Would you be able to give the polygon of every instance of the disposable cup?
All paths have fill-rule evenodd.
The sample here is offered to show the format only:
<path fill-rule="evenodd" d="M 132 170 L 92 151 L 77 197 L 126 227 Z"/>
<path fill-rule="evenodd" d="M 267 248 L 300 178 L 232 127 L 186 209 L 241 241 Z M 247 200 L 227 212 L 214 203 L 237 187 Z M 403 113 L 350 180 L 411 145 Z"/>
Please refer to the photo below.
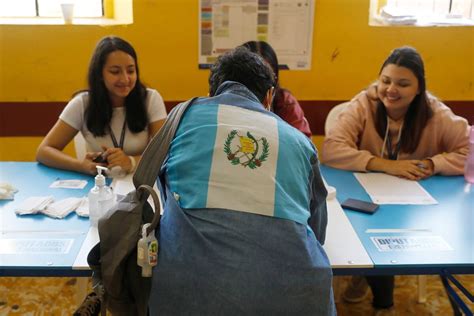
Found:
<path fill-rule="evenodd" d="M 71 24 L 73 20 L 74 6 L 74 4 L 72 3 L 62 3 L 61 6 L 63 17 L 65 24 Z"/>

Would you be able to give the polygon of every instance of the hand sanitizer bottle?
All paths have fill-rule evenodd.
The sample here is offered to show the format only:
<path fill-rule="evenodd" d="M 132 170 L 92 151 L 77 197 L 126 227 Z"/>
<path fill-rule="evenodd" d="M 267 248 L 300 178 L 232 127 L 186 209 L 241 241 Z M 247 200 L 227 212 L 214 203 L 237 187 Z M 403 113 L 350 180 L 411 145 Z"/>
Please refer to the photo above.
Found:
<path fill-rule="evenodd" d="M 115 196 L 112 190 L 106 183 L 104 175 L 102 175 L 102 171 L 107 171 L 108 169 L 102 166 L 97 166 L 97 170 L 98 174 L 95 178 L 95 185 L 90 191 L 88 196 L 89 202 L 89 215 L 91 226 L 97 227 L 99 219 L 113 206 L 115 200 Z"/>
<path fill-rule="evenodd" d="M 138 241 L 137 248 L 137 265 L 142 266 L 142 277 L 152 277 L 152 267 L 157 265 L 158 249 L 158 243 L 153 229 L 147 237 L 146 231 L 150 224 L 151 223 L 143 224 L 142 231 L 142 238 Z"/>
<path fill-rule="evenodd" d="M 465 164 L 465 173 L 464 171 L 465 180 L 470 183 L 474 184 L 474 126 L 471 126 L 470 130 L 469 141 L 469 151 Z"/>

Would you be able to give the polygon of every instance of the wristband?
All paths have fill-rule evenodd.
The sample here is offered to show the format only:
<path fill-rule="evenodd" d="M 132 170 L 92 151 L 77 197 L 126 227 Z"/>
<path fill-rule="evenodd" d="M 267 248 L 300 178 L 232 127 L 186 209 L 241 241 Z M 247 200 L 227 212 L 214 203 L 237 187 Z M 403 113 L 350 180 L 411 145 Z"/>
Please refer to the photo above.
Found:
<path fill-rule="evenodd" d="M 130 173 L 134 172 L 136 167 L 136 161 L 134 157 L 132 156 L 128 156 L 130 160 L 131 164 L 131 168 L 129 172 Z"/>

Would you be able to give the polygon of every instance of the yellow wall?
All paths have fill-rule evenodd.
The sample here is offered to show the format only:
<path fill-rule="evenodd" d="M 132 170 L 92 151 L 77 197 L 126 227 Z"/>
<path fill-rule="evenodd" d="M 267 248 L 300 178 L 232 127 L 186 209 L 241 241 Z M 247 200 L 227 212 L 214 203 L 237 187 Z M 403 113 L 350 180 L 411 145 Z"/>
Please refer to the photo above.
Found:
<path fill-rule="evenodd" d="M 38 26 L 0 25 L 0 102 L 11 101 L 67 101 L 75 90 L 86 88 L 86 76 L 89 59 L 96 42 L 105 35 L 114 34 L 129 40 L 135 47 L 138 53 L 142 79 L 146 84 L 159 90 L 166 100 L 182 100 L 207 93 L 208 70 L 197 70 L 198 48 L 198 0 L 135 0 L 133 8 L 134 23 L 130 25 L 101 27 L 72 25 Z M 344 100 L 349 99 L 377 77 L 380 65 L 393 47 L 409 44 L 416 47 L 424 58 L 429 89 L 442 99 L 451 100 L 474 100 L 474 27 L 436 27 L 426 28 L 404 27 L 368 27 L 369 0 L 316 0 L 315 20 L 314 24 L 312 69 L 308 71 L 286 71 L 281 74 L 282 85 L 292 90 L 300 100 Z M 36 137 L 16 138 L 0 138 L 0 160 L 33 160 L 36 146 L 42 138 Z M 18 148 L 12 151 L 13 143 Z"/>
<path fill-rule="evenodd" d="M 76 89 L 85 88 L 85 76 L 90 55 L 97 41 L 104 35 L 115 34 L 128 39 L 138 51 L 142 77 L 147 84 L 158 89 L 166 100 L 180 100 L 207 93 L 207 70 L 197 70 L 198 40 L 198 0 L 134 0 L 134 25 L 111 27 L 63 25 L 49 26 L 0 26 L 1 63 L 0 78 L 0 101 L 66 101 Z M 348 99 L 376 77 L 381 63 L 392 48 L 405 44 L 416 46 L 423 55 L 426 65 L 429 89 L 443 99 L 456 100 L 474 100 L 474 27 L 446 27 L 430 28 L 396 27 L 368 27 L 369 0 L 317 0 L 314 25 L 312 70 L 306 71 L 282 72 L 282 84 L 289 88 L 302 100 L 339 100 Z M 339 52 L 335 59 L 330 58 L 334 52 Z"/>

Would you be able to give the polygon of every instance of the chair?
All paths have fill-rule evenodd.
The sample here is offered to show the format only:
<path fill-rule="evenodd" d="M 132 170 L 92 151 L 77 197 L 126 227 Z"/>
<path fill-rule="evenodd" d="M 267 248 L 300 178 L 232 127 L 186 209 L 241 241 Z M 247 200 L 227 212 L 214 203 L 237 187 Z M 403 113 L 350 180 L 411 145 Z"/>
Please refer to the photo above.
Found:
<path fill-rule="evenodd" d="M 337 105 L 332 108 L 329 112 L 326 118 L 325 125 L 325 135 L 328 135 L 328 133 L 332 127 L 334 127 L 336 122 L 339 115 L 350 103 L 349 101 Z"/>
<path fill-rule="evenodd" d="M 84 159 L 87 151 L 86 146 L 86 142 L 81 132 L 78 132 L 74 138 L 74 145 L 77 159 L 82 160 Z"/>

